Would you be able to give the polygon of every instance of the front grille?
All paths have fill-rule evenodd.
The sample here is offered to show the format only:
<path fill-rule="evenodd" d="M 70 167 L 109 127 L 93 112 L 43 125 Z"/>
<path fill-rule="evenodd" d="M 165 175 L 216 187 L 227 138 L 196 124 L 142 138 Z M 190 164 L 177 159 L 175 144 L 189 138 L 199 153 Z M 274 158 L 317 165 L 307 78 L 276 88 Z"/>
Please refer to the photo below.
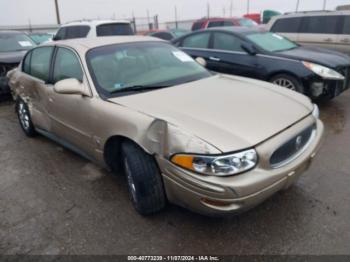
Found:
<path fill-rule="evenodd" d="M 291 139 L 276 150 L 272 155 L 270 159 L 270 164 L 272 168 L 277 168 L 289 163 L 291 161 L 299 156 L 306 148 L 309 142 L 312 138 L 315 131 L 315 125 L 312 125 Z"/>
<path fill-rule="evenodd" d="M 7 72 L 11 70 L 17 66 L 18 66 L 18 64 L 12 63 L 0 63 L 0 77 L 2 77 L 6 76 Z"/>

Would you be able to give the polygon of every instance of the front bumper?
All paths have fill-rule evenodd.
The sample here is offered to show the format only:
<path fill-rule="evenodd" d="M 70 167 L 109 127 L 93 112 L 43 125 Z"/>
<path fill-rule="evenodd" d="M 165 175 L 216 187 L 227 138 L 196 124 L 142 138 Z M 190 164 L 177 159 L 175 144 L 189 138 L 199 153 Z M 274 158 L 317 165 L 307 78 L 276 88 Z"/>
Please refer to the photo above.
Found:
<path fill-rule="evenodd" d="M 162 174 L 166 193 L 169 201 L 199 213 L 207 215 L 216 215 L 240 213 L 253 207 L 260 203 L 278 191 L 285 189 L 295 182 L 302 173 L 307 170 L 321 143 L 324 128 L 321 121 L 317 120 L 316 127 L 316 135 L 311 142 L 306 150 L 296 159 L 283 167 L 274 169 L 271 168 L 268 160 L 273 152 L 282 144 L 295 136 L 305 127 L 315 122 L 313 117 L 309 116 L 285 131 L 266 141 L 255 147 L 260 157 L 259 165 L 254 169 L 246 173 L 227 177 L 203 176 L 183 169 L 171 163 L 169 160 L 162 158 L 157 158 Z"/>
<path fill-rule="evenodd" d="M 349 78 L 347 75 L 345 80 L 325 80 L 319 77 L 317 77 L 304 81 L 304 86 L 308 86 L 307 91 L 308 96 L 314 100 L 327 99 L 332 99 L 338 96 L 342 93 L 350 88 L 350 83 Z"/>

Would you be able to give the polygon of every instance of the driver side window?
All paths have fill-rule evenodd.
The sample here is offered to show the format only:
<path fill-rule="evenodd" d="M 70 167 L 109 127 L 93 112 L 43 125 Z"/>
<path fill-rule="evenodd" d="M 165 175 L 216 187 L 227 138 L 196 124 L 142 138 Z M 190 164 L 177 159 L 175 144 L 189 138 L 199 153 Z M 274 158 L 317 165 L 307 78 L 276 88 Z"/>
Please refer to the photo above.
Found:
<path fill-rule="evenodd" d="M 55 61 L 54 65 L 53 82 L 55 83 L 62 80 L 70 78 L 74 78 L 80 81 L 84 80 L 83 79 L 83 73 L 80 62 L 75 53 L 72 51 L 68 49 L 64 48 L 59 48 L 57 52 Z"/>

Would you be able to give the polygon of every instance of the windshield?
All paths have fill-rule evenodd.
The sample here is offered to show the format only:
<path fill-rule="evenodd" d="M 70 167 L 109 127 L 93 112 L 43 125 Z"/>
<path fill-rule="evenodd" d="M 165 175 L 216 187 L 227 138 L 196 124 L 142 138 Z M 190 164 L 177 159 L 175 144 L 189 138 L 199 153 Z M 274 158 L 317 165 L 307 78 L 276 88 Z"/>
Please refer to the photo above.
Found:
<path fill-rule="evenodd" d="M 48 34 L 30 34 L 29 37 L 37 44 L 39 44 L 47 42 L 52 40 L 52 35 Z"/>
<path fill-rule="evenodd" d="M 258 25 L 256 22 L 250 19 L 239 19 L 239 23 L 241 26 L 245 26 L 250 27 Z"/>
<path fill-rule="evenodd" d="M 299 46 L 295 43 L 280 35 L 274 33 L 268 32 L 264 33 L 256 33 L 247 35 L 247 38 L 263 49 L 270 52 L 276 52 L 283 51 L 295 48 Z"/>
<path fill-rule="evenodd" d="M 142 87 L 142 91 L 147 89 L 152 90 L 156 87 L 167 87 L 197 80 L 211 76 L 211 73 L 201 66 L 185 53 L 168 44 L 160 42 L 139 42 L 141 43 L 123 44 L 119 44 L 95 48 L 88 52 L 87 57 L 90 72 L 94 80 L 95 85 L 100 93 L 108 97 L 120 91 L 128 93 L 128 89 L 135 91 L 135 87 Z"/>
<path fill-rule="evenodd" d="M 34 47 L 36 45 L 35 44 L 28 36 L 24 34 L 0 33 L 0 52 L 4 52 L 19 51 L 28 50 Z"/>
<path fill-rule="evenodd" d="M 134 34 L 130 24 L 128 23 L 112 23 L 110 24 L 104 24 L 97 26 L 96 30 L 97 36 L 107 36 L 126 35 L 132 35 Z"/>

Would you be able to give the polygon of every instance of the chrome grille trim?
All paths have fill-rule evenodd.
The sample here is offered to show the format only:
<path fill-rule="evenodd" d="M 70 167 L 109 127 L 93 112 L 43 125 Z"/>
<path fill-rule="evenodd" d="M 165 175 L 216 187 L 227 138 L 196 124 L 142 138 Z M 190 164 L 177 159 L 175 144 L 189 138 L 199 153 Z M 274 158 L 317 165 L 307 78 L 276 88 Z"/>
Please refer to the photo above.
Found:
<path fill-rule="evenodd" d="M 270 160 L 270 164 L 271 168 L 275 169 L 280 168 L 292 162 L 303 154 L 313 141 L 315 139 L 317 130 L 316 129 L 316 125 L 314 125 L 308 128 L 312 128 L 312 131 L 310 137 L 309 135 L 309 139 L 303 147 L 294 154 L 288 158 L 282 161 L 275 164 L 271 164 L 271 157 Z M 284 144 L 275 151 L 271 156 L 272 157 L 275 152 L 285 145 L 286 144 Z M 291 141 L 292 140 L 296 139 L 297 136 L 287 142 L 287 143 Z M 306 128 L 304 131 L 307 130 Z"/>

